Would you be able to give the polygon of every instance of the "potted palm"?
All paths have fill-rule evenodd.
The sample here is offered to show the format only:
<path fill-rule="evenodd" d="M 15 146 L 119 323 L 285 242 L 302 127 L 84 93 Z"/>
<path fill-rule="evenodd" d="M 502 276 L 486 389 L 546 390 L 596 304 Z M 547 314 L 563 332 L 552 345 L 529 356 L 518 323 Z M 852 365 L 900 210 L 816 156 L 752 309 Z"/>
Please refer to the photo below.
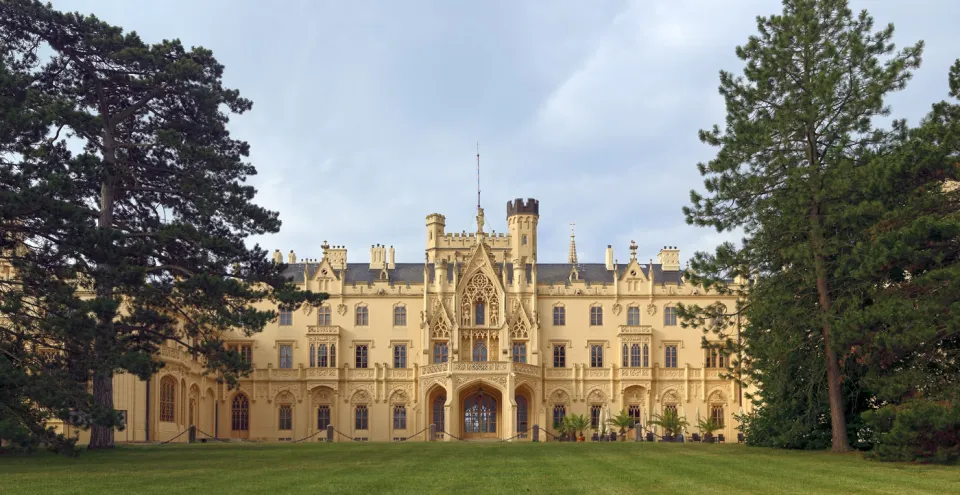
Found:
<path fill-rule="evenodd" d="M 586 416 L 577 414 L 572 414 L 565 417 L 566 425 L 568 430 L 577 434 L 577 442 L 585 442 L 584 432 L 590 425 L 590 421 Z"/>
<path fill-rule="evenodd" d="M 569 432 L 567 422 L 562 420 L 554 424 L 555 431 L 557 431 L 559 440 L 561 441 L 565 441 L 569 440 Z"/>
<path fill-rule="evenodd" d="M 684 428 L 688 426 L 688 422 L 683 418 L 679 418 L 678 413 L 668 408 L 663 415 L 655 414 L 653 419 L 648 423 L 661 427 L 664 432 L 664 441 L 674 441 L 674 438 L 682 432 Z"/>
<path fill-rule="evenodd" d="M 713 433 L 723 428 L 711 417 L 699 420 L 697 427 L 704 433 L 703 440 L 706 443 L 714 443 L 714 437 Z"/>
<path fill-rule="evenodd" d="M 626 441 L 626 432 L 634 427 L 635 421 L 624 409 L 608 421 L 615 428 L 619 429 L 620 441 Z"/>

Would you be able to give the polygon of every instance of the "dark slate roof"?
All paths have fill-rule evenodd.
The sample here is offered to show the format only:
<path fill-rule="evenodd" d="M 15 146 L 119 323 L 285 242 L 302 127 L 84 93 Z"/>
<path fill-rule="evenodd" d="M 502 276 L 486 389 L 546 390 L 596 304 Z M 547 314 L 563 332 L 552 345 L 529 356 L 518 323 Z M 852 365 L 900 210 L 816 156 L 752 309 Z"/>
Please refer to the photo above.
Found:
<path fill-rule="evenodd" d="M 568 283 L 572 265 L 568 263 L 539 263 L 537 267 L 537 284 L 563 284 Z M 423 284 L 423 263 L 397 263 L 394 269 L 388 270 L 391 283 Z M 369 270 L 369 263 L 348 263 L 346 270 L 346 284 L 370 284 L 378 280 L 380 275 L 380 269 Z M 592 284 L 612 283 L 613 279 L 611 272 L 601 263 L 580 263 L 578 267 L 580 280 Z M 288 264 L 283 274 L 297 282 L 303 282 L 305 274 L 312 279 L 319 268 L 319 262 Z M 681 271 L 663 272 L 661 264 L 653 264 L 655 283 L 679 285 L 681 277 Z M 508 285 L 513 283 L 513 265 L 506 262 L 507 278 Z M 532 283 L 532 265 L 528 264 L 525 273 L 528 283 Z M 435 278 L 434 264 L 429 264 L 428 270 L 431 283 Z M 448 282 L 452 282 L 454 278 L 454 271 L 451 264 L 447 271 Z M 650 264 L 640 264 L 645 276 L 649 276 Z M 497 271 L 504 265 L 498 264 Z"/>

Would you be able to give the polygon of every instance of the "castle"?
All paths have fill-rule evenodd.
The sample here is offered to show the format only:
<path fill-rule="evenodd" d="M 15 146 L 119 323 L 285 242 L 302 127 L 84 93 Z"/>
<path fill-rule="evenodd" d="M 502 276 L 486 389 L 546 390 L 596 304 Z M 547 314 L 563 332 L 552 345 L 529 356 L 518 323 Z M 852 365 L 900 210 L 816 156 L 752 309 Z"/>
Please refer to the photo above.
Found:
<path fill-rule="evenodd" d="M 654 261 L 641 262 L 631 242 L 629 260 L 621 266 L 608 245 L 603 263 L 579 263 L 572 231 L 567 263 L 537 263 L 539 201 L 516 199 L 506 203 L 508 233 L 486 234 L 484 211 L 478 208 L 476 233 L 447 234 L 444 215 L 427 215 L 424 263 L 396 263 L 393 246 L 372 245 L 368 262 L 348 262 L 347 248 L 323 243 L 323 258 L 297 260 L 293 252 L 288 253 L 286 274 L 304 288 L 330 294 L 323 307 L 280 313 L 278 319 L 255 336 L 231 335 L 225 337 L 255 368 L 233 391 L 209 376 L 187 351 L 172 344 L 160 348 L 166 367 L 146 383 L 126 374 L 115 377 L 115 407 L 127 415 L 128 429 L 115 433 L 118 441 L 168 441 L 193 424 L 206 436 L 269 441 L 322 440 L 329 424 L 337 430 L 336 440 L 378 441 L 476 439 L 530 441 L 536 424 L 541 442 L 554 439 L 556 425 L 567 413 L 585 414 L 598 430 L 604 416 L 625 411 L 641 425 L 670 408 L 694 424 L 696 416 L 714 418 L 728 437 L 736 435 L 735 414 L 749 406 L 737 384 L 722 378 L 729 357 L 702 349 L 703 331 L 678 325 L 677 303 L 707 305 L 719 301 L 732 310 L 736 300 L 685 283 L 677 247 L 665 246 Z M 273 259 L 279 263 L 284 257 L 277 249 Z"/>

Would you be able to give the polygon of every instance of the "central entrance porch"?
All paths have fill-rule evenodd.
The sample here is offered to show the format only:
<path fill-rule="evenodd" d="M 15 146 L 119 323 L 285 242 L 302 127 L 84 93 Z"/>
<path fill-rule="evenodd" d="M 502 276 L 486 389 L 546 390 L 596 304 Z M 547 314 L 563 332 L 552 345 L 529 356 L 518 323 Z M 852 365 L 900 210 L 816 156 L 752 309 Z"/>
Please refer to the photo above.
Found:
<path fill-rule="evenodd" d="M 463 440 L 499 439 L 504 428 L 502 415 L 503 407 L 502 393 L 495 388 L 481 384 L 471 386 L 461 390 L 459 400 L 461 406 L 460 423 Z"/>

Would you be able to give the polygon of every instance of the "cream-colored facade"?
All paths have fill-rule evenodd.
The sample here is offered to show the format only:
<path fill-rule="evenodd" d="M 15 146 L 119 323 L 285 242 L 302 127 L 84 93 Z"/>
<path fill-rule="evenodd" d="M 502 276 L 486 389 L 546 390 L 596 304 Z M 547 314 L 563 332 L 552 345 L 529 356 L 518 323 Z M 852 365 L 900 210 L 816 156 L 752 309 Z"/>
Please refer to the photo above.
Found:
<path fill-rule="evenodd" d="M 324 306 L 286 313 L 256 336 L 230 335 L 227 341 L 249 355 L 255 370 L 232 391 L 203 374 L 201 366 L 182 348 L 163 347 L 159 357 L 167 366 L 147 383 L 123 374 L 115 378 L 115 406 L 127 414 L 129 429 L 117 433 L 117 441 L 168 441 L 193 424 L 203 433 L 197 435 L 269 441 L 295 440 L 318 433 L 331 423 L 338 432 L 335 441 L 354 439 L 371 441 L 428 440 L 429 424 L 436 424 L 436 439 L 509 439 L 529 442 L 535 424 L 544 429 L 539 440 L 550 441 L 558 418 L 573 413 L 594 417 L 626 410 L 645 426 L 654 414 L 671 407 L 687 417 L 694 432 L 696 415 L 722 420 L 727 438 L 736 437 L 735 413 L 749 407 L 737 385 L 720 377 L 725 360 L 701 349 L 702 330 L 680 328 L 675 309 L 678 303 L 707 305 L 719 300 L 732 310 L 734 298 L 711 293 L 683 281 L 678 248 L 667 246 L 658 253 L 656 262 L 638 260 L 633 242 L 626 263 L 617 262 L 609 245 L 603 263 L 579 263 L 572 233 L 568 263 L 537 263 L 539 202 L 519 199 L 507 203 L 507 233 L 484 233 L 484 212 L 479 209 L 476 233 L 447 234 L 444 215 L 427 215 L 424 263 L 395 263 L 393 247 L 371 246 L 368 261 L 348 262 L 347 248 L 323 244 L 322 259 L 297 259 L 289 252 L 287 274 L 307 289 L 330 294 Z M 321 432 L 309 441 L 326 439 Z"/>

